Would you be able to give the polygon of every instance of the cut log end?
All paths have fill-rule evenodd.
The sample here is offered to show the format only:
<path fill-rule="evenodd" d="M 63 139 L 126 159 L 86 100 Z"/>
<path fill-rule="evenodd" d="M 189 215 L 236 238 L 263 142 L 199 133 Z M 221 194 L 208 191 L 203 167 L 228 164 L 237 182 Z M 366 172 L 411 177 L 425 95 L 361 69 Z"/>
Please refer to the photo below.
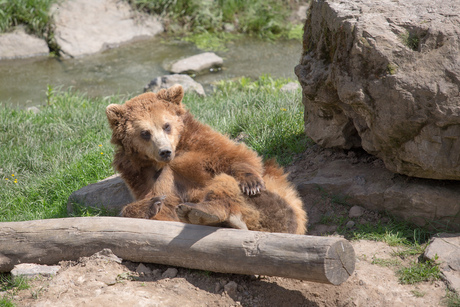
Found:
<path fill-rule="evenodd" d="M 339 240 L 331 245 L 328 250 L 326 254 L 325 261 L 325 276 L 330 283 L 334 285 L 339 285 L 345 281 L 353 274 L 355 267 L 355 254 L 354 250 L 352 246 L 348 241 L 344 240 Z"/>

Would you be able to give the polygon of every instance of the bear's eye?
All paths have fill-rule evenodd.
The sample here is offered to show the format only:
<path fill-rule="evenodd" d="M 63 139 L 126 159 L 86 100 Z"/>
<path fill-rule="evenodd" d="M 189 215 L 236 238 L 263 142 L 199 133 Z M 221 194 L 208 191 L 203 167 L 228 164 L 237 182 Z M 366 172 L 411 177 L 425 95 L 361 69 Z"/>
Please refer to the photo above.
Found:
<path fill-rule="evenodd" d="M 163 129 L 165 132 L 170 133 L 171 131 L 171 127 L 169 123 L 165 123 L 167 124 L 164 124 Z"/>
<path fill-rule="evenodd" d="M 142 130 L 140 134 L 141 138 L 143 138 L 145 140 L 150 140 L 151 138 L 151 133 L 147 130 L 143 130 L 143 132 Z"/>

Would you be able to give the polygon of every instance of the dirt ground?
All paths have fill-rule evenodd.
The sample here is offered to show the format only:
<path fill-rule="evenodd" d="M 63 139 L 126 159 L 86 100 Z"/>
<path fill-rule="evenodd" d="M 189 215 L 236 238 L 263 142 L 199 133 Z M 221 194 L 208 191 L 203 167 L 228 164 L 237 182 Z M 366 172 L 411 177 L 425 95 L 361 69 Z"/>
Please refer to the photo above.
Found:
<path fill-rule="evenodd" d="M 443 281 L 425 282 L 414 285 L 403 285 L 398 282 L 395 266 L 387 265 L 393 262 L 408 263 L 415 260 L 419 255 L 402 259 L 394 253 L 401 247 L 391 247 L 384 243 L 371 241 L 352 241 L 356 256 L 356 268 L 354 274 L 340 286 L 335 286 L 285 278 L 262 276 L 251 276 L 224 274 L 163 266 L 154 264 L 143 264 L 127 262 L 118 263 L 104 258 L 93 257 L 83 258 L 76 262 L 62 262 L 60 271 L 53 277 L 40 277 L 30 281 L 31 288 L 8 294 L 17 306 L 174 306 L 182 307 L 193 306 L 348 306 L 445 306 L 446 286 Z M 342 224 L 347 220 L 350 207 L 320 193 L 304 199 L 309 216 L 309 235 L 339 235 L 335 232 L 338 226 L 330 223 L 321 224 L 327 214 L 333 214 L 329 221 L 340 220 Z M 382 167 L 377 159 L 361 154 L 350 154 L 313 149 L 300 156 L 288 169 L 294 182 L 302 176 L 307 169 L 311 169 L 311 159 L 313 155 L 323 164 L 336 159 L 359 159 L 358 163 L 373 163 L 377 169 Z M 361 220 L 371 223 L 387 219 L 378 213 L 365 210 Z M 388 263 L 380 266 L 375 262 Z"/>

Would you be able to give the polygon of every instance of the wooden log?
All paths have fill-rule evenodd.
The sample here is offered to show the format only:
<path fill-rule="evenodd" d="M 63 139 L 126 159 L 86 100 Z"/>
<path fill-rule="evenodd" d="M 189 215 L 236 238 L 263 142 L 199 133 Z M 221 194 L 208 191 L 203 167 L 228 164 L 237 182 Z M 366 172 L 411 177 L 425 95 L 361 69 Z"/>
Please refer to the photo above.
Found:
<path fill-rule="evenodd" d="M 268 233 L 193 225 L 180 223 L 115 217 L 81 217 L 71 218 L 0 223 L 0 272 L 7 272 L 13 269 L 15 264 L 22 263 L 55 264 L 62 260 L 76 260 L 80 257 L 89 256 L 105 248 L 111 249 L 113 253 L 122 259 L 137 262 L 162 264 L 225 273 L 248 274 L 277 276 L 338 285 L 344 282 L 353 273 L 355 265 L 355 256 L 353 248 L 346 239 L 275 233 Z"/>

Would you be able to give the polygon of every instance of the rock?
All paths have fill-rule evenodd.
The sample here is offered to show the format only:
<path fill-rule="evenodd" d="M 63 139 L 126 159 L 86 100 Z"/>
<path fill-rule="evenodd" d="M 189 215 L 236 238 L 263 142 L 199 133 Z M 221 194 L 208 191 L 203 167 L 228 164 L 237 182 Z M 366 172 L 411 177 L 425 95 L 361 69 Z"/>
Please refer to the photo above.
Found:
<path fill-rule="evenodd" d="M 89 257 L 81 257 L 84 258 L 87 260 L 101 259 L 107 261 L 112 261 L 120 264 L 122 263 L 122 259 L 117 256 L 113 253 L 111 249 L 105 248 L 102 250 L 94 254 Z M 80 261 L 82 261 L 81 258 Z"/>
<path fill-rule="evenodd" d="M 92 207 L 103 208 L 116 214 L 120 212 L 123 207 L 134 200 L 126 185 L 119 175 L 114 175 L 99 182 L 84 187 L 72 193 L 69 197 L 67 205 L 67 210 L 69 214 L 73 212 L 75 204 L 87 207 Z"/>
<path fill-rule="evenodd" d="M 23 263 L 21 264 L 15 265 L 12 271 L 11 272 L 12 277 L 14 278 L 19 276 L 23 276 L 28 278 L 32 278 L 36 276 L 41 275 L 47 277 L 56 275 L 60 268 L 60 266 L 56 265 L 52 266 L 36 264 Z"/>
<path fill-rule="evenodd" d="M 425 251 L 424 256 L 425 258 L 433 260 L 440 264 L 441 271 L 445 278 L 450 288 L 460 294 L 460 234 L 439 234 L 432 239 Z"/>
<path fill-rule="evenodd" d="M 234 299 L 238 298 L 237 297 L 238 284 L 236 282 L 232 281 L 230 281 L 224 286 L 224 290 L 228 295 Z"/>
<path fill-rule="evenodd" d="M 29 106 L 26 110 L 26 111 L 31 112 L 35 114 L 37 114 L 41 111 L 40 110 L 38 107 L 34 106 L 30 107 Z"/>
<path fill-rule="evenodd" d="M 355 226 L 355 222 L 350 220 L 350 221 L 347 222 L 345 226 L 345 227 L 349 229 L 354 227 Z"/>
<path fill-rule="evenodd" d="M 175 268 L 168 268 L 162 275 L 163 278 L 175 278 L 177 276 L 178 272 L 179 271 Z"/>
<path fill-rule="evenodd" d="M 153 274 L 151 269 L 146 266 L 142 263 L 140 263 L 135 271 L 141 275 L 146 275 L 144 276 L 151 275 Z"/>
<path fill-rule="evenodd" d="M 309 229 L 309 235 L 325 235 L 333 233 L 338 229 L 337 225 L 329 225 L 319 224 L 314 226 L 316 227 L 312 230 Z"/>
<path fill-rule="evenodd" d="M 280 91 L 285 92 L 292 92 L 296 91 L 300 88 L 300 84 L 296 82 L 289 82 L 280 89 Z"/>
<path fill-rule="evenodd" d="M 460 2 L 456 0 L 446 0 L 433 5 L 432 1 L 425 0 L 403 1 L 383 0 L 378 2 L 371 0 L 325 0 L 312 2 L 304 33 L 304 51 L 300 63 L 295 70 L 303 89 L 303 102 L 307 116 L 305 126 L 307 134 L 321 146 L 344 148 L 362 147 L 368 152 L 381 158 L 389 170 L 406 175 L 425 178 L 460 180 L 460 100 L 459 96 L 460 74 L 460 19 L 457 14 L 460 10 Z"/>
<path fill-rule="evenodd" d="M 210 52 L 204 53 L 189 57 L 178 61 L 173 63 L 170 69 L 171 72 L 175 74 L 187 73 L 190 74 L 196 74 L 208 71 L 217 67 L 221 67 L 223 64 L 223 59 L 214 53 Z"/>
<path fill-rule="evenodd" d="M 419 226 L 430 227 L 434 225 L 447 227 L 451 231 L 460 231 L 460 182 L 452 181 L 443 181 L 413 178 L 400 175 L 396 175 L 379 164 L 363 162 L 355 163 L 346 158 L 340 159 L 333 155 L 327 160 L 322 153 L 308 149 L 305 158 L 311 164 L 306 171 L 294 181 L 301 196 L 306 197 L 319 196 L 325 192 L 329 195 L 346 196 L 347 203 L 360 206 L 373 211 L 383 211 Z M 306 202 L 307 210 L 311 210 Z M 319 186 L 323 192 L 319 191 Z"/>
<path fill-rule="evenodd" d="M 144 14 L 136 12 L 129 6 L 128 2 L 113 0 L 101 0 L 97 1 L 87 0 L 75 0 L 71 1 L 61 1 L 53 5 L 51 9 L 55 24 L 55 39 L 61 50 L 63 57 L 76 57 L 96 53 L 119 45 L 133 40 L 151 38 L 163 31 L 163 27 L 157 18 Z"/>
<path fill-rule="evenodd" d="M 49 54 L 49 48 L 45 40 L 36 37 L 25 33 L 24 29 L 19 27 L 14 30 L 16 31 L 9 33 L 0 33 L 0 60 L 4 59 L 27 58 L 29 57 L 46 56 Z"/>
<path fill-rule="evenodd" d="M 195 93 L 201 96 L 206 96 L 203 86 L 199 83 L 193 80 L 190 76 L 183 74 L 175 74 L 171 75 L 167 75 L 155 78 L 148 85 L 144 87 L 144 92 L 149 92 L 147 91 L 156 92 L 162 89 L 166 89 L 176 84 L 179 84 L 183 86 L 185 92 Z"/>
<path fill-rule="evenodd" d="M 364 208 L 363 208 L 360 206 L 354 206 L 350 209 L 349 214 L 349 218 L 356 218 L 361 217 L 364 213 Z"/>

